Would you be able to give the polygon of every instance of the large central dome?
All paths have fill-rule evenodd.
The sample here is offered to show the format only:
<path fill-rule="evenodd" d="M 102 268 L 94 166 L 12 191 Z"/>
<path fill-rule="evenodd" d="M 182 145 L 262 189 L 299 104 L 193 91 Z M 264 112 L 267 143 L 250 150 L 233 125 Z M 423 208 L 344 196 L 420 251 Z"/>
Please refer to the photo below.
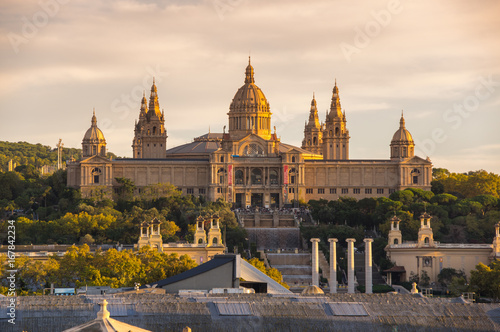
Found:
<path fill-rule="evenodd" d="M 250 63 L 249 59 L 249 63 L 246 69 L 245 83 L 242 87 L 238 89 L 231 103 L 230 108 L 230 112 L 253 112 L 257 111 L 264 112 L 269 112 L 269 104 L 264 94 L 260 88 L 255 85 L 254 74 L 254 70 Z"/>
<path fill-rule="evenodd" d="M 270 127 L 271 114 L 269 104 L 262 90 L 255 84 L 254 75 L 254 70 L 249 61 L 245 74 L 245 84 L 238 89 L 230 105 L 229 118 L 229 132 L 232 139 L 239 139 L 251 133 L 256 134 L 266 139 L 270 139 L 271 134 Z"/>

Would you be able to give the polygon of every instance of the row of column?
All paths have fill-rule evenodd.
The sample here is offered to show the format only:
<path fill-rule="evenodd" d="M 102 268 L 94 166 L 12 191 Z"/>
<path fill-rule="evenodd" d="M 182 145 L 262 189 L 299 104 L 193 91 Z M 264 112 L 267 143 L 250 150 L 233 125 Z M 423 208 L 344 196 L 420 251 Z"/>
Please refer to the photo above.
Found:
<path fill-rule="evenodd" d="M 373 239 L 369 238 L 365 238 L 363 241 L 365 242 L 365 276 L 366 286 L 365 293 L 372 294 L 372 245 Z M 337 281 L 336 274 L 337 276 L 336 244 L 339 240 L 335 238 L 329 238 L 328 240 L 330 244 L 330 278 L 329 283 L 330 289 L 330 293 L 337 293 Z M 347 272 L 348 282 L 348 293 L 355 293 L 355 285 L 354 246 L 355 238 L 348 238 L 346 241 L 348 245 L 348 258 L 347 265 L 348 274 Z M 312 285 L 319 287 L 319 275 L 318 244 L 321 240 L 318 238 L 313 238 L 310 240 L 312 243 Z"/>

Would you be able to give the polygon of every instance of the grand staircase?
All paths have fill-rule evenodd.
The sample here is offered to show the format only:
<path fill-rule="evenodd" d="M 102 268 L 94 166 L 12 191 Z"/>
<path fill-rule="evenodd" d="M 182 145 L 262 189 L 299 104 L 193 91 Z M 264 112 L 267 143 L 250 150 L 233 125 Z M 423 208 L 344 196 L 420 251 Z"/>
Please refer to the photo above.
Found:
<path fill-rule="evenodd" d="M 355 273 L 357 281 L 359 285 L 365 286 L 365 253 L 354 253 L 355 269 Z M 386 284 L 380 273 L 378 269 L 375 265 L 372 265 L 372 285 Z"/>

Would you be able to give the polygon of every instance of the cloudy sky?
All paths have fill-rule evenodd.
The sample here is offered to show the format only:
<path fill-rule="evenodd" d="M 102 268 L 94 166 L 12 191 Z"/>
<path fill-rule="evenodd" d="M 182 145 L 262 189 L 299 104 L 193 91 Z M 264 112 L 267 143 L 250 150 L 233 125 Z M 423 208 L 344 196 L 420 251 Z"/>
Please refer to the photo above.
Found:
<path fill-rule="evenodd" d="M 400 113 L 403 109 L 407 127 L 414 137 L 418 155 L 431 158 L 434 165 L 458 172 L 482 169 L 500 174 L 500 19 L 500 2 L 461 0 L 425 1 L 253 0 L 157 1 L 3 0 L 0 15 L 0 140 L 40 143 L 54 147 L 60 137 L 67 147 L 81 147 L 81 140 L 90 123 L 93 107 L 106 138 L 109 150 L 120 156 L 132 156 L 133 124 L 138 115 L 143 90 L 149 91 L 154 75 L 157 83 L 160 105 L 165 111 L 169 148 L 187 142 L 207 132 L 222 132 L 232 98 L 244 81 L 244 72 L 250 53 L 257 85 L 264 91 L 273 112 L 272 121 L 282 141 L 300 146 L 313 92 L 315 93 L 322 122 L 329 105 L 333 86 L 336 78 L 350 133 L 350 158 L 355 159 L 388 159 L 390 139 L 399 126 Z"/>

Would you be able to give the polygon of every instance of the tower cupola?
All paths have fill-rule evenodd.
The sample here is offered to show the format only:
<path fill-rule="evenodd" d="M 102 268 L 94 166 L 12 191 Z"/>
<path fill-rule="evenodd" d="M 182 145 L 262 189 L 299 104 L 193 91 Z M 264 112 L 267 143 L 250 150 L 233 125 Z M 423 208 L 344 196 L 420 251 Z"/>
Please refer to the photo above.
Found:
<path fill-rule="evenodd" d="M 410 158 L 414 156 L 414 142 L 412 136 L 405 126 L 405 120 L 402 111 L 400 122 L 400 126 L 393 136 L 390 146 L 391 146 L 391 160 L 396 160 Z"/>
<path fill-rule="evenodd" d="M 94 109 L 93 114 L 91 121 L 91 126 L 86 132 L 82 141 L 82 157 L 85 158 L 97 155 L 104 157 L 106 157 L 106 141 L 102 132 L 97 126 L 97 120 Z"/>

